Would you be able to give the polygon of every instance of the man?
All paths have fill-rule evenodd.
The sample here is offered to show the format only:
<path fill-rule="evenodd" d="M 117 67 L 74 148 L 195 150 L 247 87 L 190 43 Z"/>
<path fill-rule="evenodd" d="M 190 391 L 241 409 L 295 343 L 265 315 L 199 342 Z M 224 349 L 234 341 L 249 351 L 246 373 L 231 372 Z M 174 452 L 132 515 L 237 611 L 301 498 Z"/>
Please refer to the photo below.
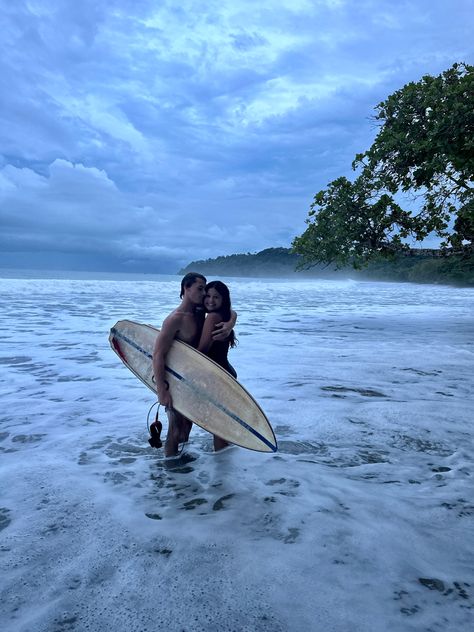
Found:
<path fill-rule="evenodd" d="M 197 312 L 197 308 L 202 305 L 205 295 L 206 279 L 203 275 L 191 272 L 185 275 L 181 282 L 181 304 L 167 316 L 164 321 L 153 351 L 153 368 L 159 402 L 166 407 L 169 422 L 169 426 L 165 446 L 165 456 L 175 456 L 178 452 L 178 444 L 187 441 L 193 423 L 171 407 L 173 403 L 165 373 L 165 358 L 175 338 L 196 347 L 199 343 L 203 321 Z M 214 340 L 223 340 L 227 337 L 235 324 L 236 315 L 234 311 L 229 322 L 218 324 Z"/>

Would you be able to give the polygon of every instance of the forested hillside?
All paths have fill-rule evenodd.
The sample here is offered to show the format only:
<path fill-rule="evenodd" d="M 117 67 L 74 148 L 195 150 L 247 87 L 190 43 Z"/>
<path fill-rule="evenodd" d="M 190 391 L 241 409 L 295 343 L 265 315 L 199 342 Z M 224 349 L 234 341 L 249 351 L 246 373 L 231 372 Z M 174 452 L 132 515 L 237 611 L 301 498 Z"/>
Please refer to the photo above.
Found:
<path fill-rule="evenodd" d="M 331 268 L 323 266 L 317 266 L 307 271 L 297 271 L 296 269 L 302 258 L 287 248 L 268 248 L 257 253 L 237 254 L 222 256 L 212 259 L 194 261 L 181 270 L 183 274 L 190 271 L 199 271 L 207 275 L 238 276 L 263 277 L 310 276 L 327 276 L 342 275 L 341 271 L 336 272 Z"/>
<path fill-rule="evenodd" d="M 474 257 L 443 256 L 437 251 L 414 251 L 410 254 L 398 255 L 392 259 L 383 259 L 375 260 L 362 270 L 355 270 L 351 267 L 336 270 L 330 266 L 315 266 L 306 270 L 296 270 L 302 258 L 287 248 L 269 248 L 254 254 L 236 254 L 192 262 L 179 271 L 180 275 L 193 270 L 209 276 L 288 277 L 302 278 L 306 277 L 321 278 L 351 278 L 452 284 L 474 286 Z"/>

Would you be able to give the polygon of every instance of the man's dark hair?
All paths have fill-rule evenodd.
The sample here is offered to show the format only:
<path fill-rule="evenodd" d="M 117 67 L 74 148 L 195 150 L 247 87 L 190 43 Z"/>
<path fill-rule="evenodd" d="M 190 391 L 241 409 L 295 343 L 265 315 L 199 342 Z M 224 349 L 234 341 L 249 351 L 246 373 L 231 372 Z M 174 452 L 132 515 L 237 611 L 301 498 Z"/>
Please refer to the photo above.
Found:
<path fill-rule="evenodd" d="M 181 282 L 181 289 L 180 298 L 182 299 L 184 295 L 184 289 L 191 287 L 195 283 L 197 279 L 201 279 L 206 285 L 206 278 L 202 274 L 193 272 L 188 272 L 183 278 Z"/>

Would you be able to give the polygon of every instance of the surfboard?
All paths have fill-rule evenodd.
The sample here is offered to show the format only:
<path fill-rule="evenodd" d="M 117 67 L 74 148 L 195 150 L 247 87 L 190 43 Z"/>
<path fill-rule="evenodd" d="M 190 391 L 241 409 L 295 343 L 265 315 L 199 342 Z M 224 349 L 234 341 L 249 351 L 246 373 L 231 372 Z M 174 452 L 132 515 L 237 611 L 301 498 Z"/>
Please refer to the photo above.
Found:
<path fill-rule="evenodd" d="M 174 407 L 177 411 L 204 429 L 233 444 L 252 450 L 263 452 L 277 452 L 277 442 L 272 428 L 265 414 L 256 401 L 240 383 L 214 361 L 184 342 L 175 339 L 166 357 L 165 368 Z M 122 319 L 111 328 L 109 339 L 111 347 L 130 371 L 156 394 L 152 362 L 153 347 L 160 330 L 152 326 Z"/>

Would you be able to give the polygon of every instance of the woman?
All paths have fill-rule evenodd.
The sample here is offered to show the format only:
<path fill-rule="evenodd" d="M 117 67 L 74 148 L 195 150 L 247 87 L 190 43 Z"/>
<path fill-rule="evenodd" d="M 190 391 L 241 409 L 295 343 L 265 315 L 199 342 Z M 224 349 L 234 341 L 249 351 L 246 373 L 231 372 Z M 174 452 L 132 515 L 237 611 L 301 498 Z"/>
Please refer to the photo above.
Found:
<path fill-rule="evenodd" d="M 204 323 L 200 340 L 198 350 L 205 354 L 226 370 L 235 378 L 238 377 L 235 370 L 230 364 L 227 358 L 229 347 L 234 347 L 236 343 L 233 329 L 224 341 L 215 341 L 212 336 L 216 324 L 231 320 L 232 313 L 230 295 L 228 287 L 222 281 L 212 281 L 206 285 L 206 294 L 204 300 L 204 306 L 207 313 Z M 215 451 L 221 450 L 229 444 L 221 438 L 214 435 L 214 447 Z"/>

